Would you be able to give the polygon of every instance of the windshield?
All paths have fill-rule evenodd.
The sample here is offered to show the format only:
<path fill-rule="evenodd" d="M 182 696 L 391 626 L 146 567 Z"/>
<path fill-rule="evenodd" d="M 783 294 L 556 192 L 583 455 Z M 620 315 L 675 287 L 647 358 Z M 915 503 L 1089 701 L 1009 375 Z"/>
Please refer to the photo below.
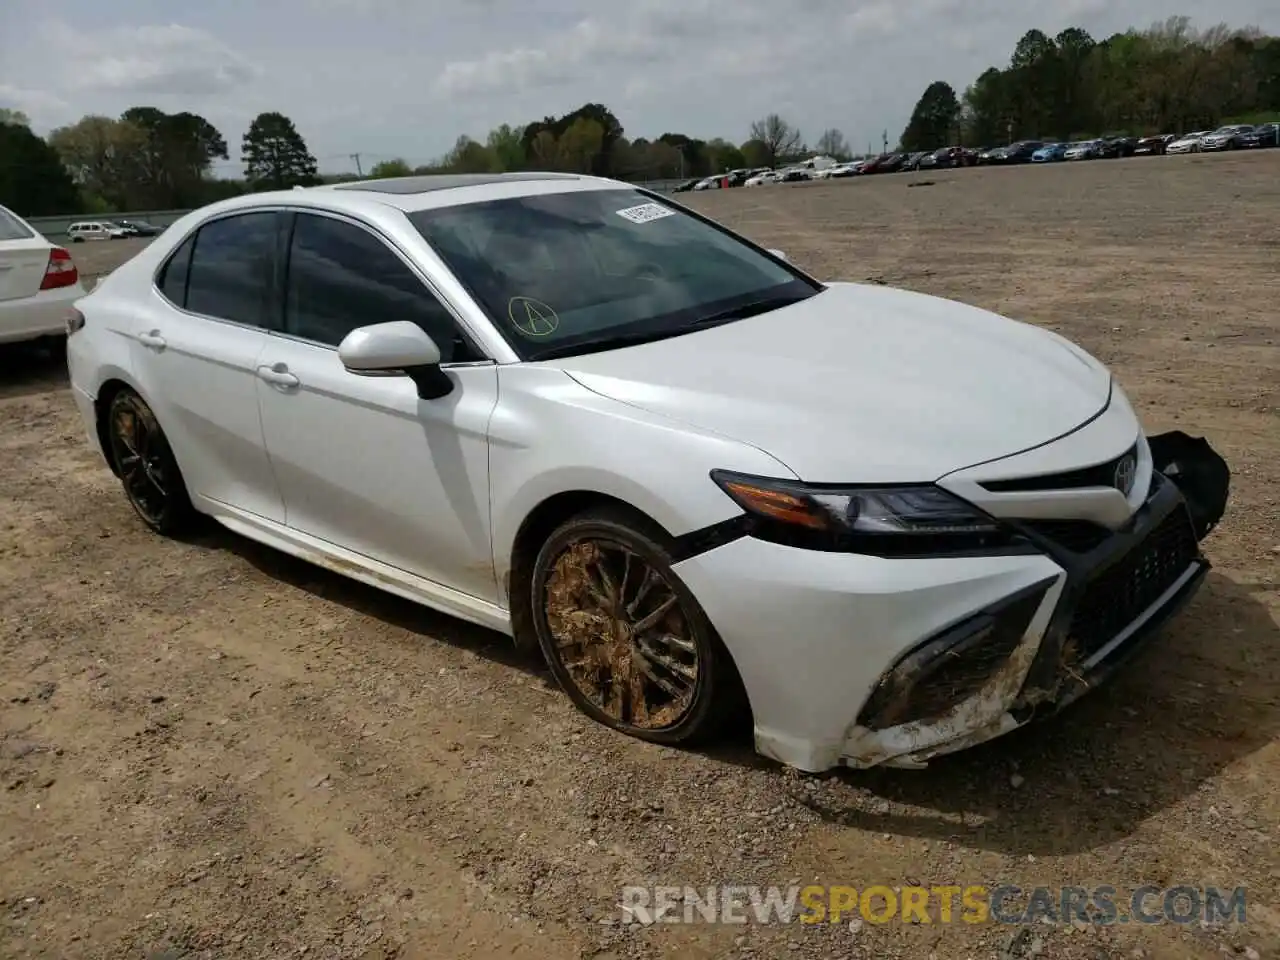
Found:
<path fill-rule="evenodd" d="M 741 314 L 759 313 L 807 298 L 823 288 L 712 224 L 637 191 L 623 189 L 545 194 L 430 209 L 408 214 L 410 220 L 473 296 L 523 360 L 590 351 L 689 332 L 699 322 L 730 322 Z"/>

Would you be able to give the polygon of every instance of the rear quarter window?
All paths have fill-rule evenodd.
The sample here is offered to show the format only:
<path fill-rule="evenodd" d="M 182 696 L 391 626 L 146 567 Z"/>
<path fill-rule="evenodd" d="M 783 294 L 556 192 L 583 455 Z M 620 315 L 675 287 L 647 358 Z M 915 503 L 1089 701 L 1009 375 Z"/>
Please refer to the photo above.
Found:
<path fill-rule="evenodd" d="M 0 241 L 8 240 L 29 239 L 35 236 L 34 232 L 21 220 L 4 208 L 0 208 Z"/>
<path fill-rule="evenodd" d="M 195 242 L 195 234 L 186 239 L 169 258 L 162 268 L 157 278 L 157 286 L 163 296 L 176 306 L 185 308 L 190 263 Z"/>

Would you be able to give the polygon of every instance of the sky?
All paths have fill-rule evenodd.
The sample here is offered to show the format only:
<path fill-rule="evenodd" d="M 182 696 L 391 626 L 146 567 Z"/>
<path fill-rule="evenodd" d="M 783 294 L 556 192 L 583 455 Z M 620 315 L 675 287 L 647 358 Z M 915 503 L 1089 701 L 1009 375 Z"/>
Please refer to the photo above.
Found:
<path fill-rule="evenodd" d="M 416 165 L 442 156 L 463 132 L 482 140 L 491 127 L 565 113 L 587 102 L 602 102 L 618 116 L 628 137 L 655 137 L 667 131 L 744 141 L 753 120 L 777 111 L 812 143 L 829 127 L 841 128 L 855 150 L 897 138 L 925 85 L 940 78 L 960 91 L 989 65 L 1005 65 L 1017 39 L 1033 26 L 1051 35 L 1068 26 L 1082 26 L 1097 38 L 1179 14 L 1191 15 L 1199 28 L 1222 22 L 1280 33 L 1280 2 L 1270 0 L 1183 0 L 1181 9 L 1165 0 L 594 0 L 221 0 L 202 3 L 174 0 L 0 0 L 0 105 L 24 110 L 40 134 L 91 113 L 115 116 L 135 104 L 201 113 L 222 131 L 234 159 L 215 168 L 220 175 L 238 176 L 237 147 L 251 120 L 261 111 L 277 110 L 292 118 L 325 173 L 349 170 L 399 156 Z"/>

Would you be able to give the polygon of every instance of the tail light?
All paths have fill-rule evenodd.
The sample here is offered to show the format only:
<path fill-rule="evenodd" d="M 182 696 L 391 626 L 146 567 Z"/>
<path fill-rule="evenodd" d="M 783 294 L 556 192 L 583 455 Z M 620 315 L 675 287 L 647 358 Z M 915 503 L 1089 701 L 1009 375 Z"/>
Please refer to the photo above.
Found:
<path fill-rule="evenodd" d="M 45 274 L 40 287 L 41 291 L 73 286 L 78 282 L 78 270 L 68 251 L 60 247 L 51 247 Z"/>

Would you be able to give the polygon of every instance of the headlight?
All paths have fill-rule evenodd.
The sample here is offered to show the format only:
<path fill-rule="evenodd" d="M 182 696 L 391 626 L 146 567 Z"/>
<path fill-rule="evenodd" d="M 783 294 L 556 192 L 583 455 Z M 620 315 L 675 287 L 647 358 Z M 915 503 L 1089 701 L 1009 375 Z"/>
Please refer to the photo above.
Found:
<path fill-rule="evenodd" d="M 820 486 L 714 470 L 710 476 L 753 520 L 753 534 L 765 539 L 811 549 L 889 555 L 943 554 L 1008 546 L 1014 540 L 1012 532 L 979 509 L 931 484 L 875 487 Z"/>

